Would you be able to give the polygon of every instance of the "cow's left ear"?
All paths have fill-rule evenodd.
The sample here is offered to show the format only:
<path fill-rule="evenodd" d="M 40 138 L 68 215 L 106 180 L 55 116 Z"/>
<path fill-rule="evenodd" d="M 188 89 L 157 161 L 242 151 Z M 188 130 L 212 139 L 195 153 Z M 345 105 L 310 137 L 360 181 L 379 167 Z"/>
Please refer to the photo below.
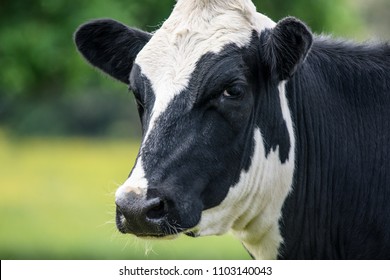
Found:
<path fill-rule="evenodd" d="M 296 18 L 288 17 L 278 22 L 276 26 L 271 30 L 265 46 L 266 60 L 271 68 L 272 73 L 276 74 L 279 80 L 285 80 L 289 78 L 294 74 L 298 67 L 305 59 L 311 47 L 313 40 L 313 35 L 307 26 Z"/>

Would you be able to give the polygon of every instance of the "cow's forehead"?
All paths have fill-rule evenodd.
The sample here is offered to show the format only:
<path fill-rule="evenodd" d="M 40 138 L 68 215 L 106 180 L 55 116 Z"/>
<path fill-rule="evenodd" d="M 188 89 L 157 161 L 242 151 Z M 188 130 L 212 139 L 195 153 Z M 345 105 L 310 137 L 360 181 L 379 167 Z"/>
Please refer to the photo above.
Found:
<path fill-rule="evenodd" d="M 155 105 L 152 112 L 150 129 L 155 120 L 167 107 L 170 101 L 187 87 L 192 74 L 200 58 L 208 52 L 217 53 L 225 46 L 232 43 L 240 47 L 248 46 L 254 30 L 260 33 L 263 29 L 274 27 L 275 23 L 267 17 L 257 12 L 251 1 L 239 1 L 243 5 L 236 5 L 237 1 L 225 1 L 225 7 L 221 6 L 216 9 L 209 6 L 197 6 L 198 1 L 179 1 L 171 15 L 157 31 L 137 56 L 135 62 L 141 69 L 142 74 L 151 82 L 152 89 L 155 95 Z"/>
<path fill-rule="evenodd" d="M 247 9 L 237 8 L 213 10 L 208 8 L 188 10 L 189 3 L 193 1 L 187 1 L 187 6 L 179 2 L 166 22 L 155 33 L 149 42 L 138 55 L 135 61 L 141 68 L 142 72 L 155 86 L 154 90 L 158 91 L 160 87 L 159 82 L 161 82 L 163 87 L 169 87 L 171 91 L 180 92 L 183 86 L 187 84 L 189 78 L 195 67 L 197 61 L 205 54 L 209 52 L 217 53 L 226 45 L 233 43 L 240 47 L 247 45 L 250 42 L 252 33 L 255 30 L 259 32 L 263 29 L 272 27 L 275 24 L 270 19 L 256 12 L 255 8 L 252 3 Z"/>

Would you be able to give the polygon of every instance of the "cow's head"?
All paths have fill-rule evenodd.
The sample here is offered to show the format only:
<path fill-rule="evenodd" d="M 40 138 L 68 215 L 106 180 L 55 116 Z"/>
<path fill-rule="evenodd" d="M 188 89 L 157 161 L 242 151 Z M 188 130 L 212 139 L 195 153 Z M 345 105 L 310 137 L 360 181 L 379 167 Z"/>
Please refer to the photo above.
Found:
<path fill-rule="evenodd" d="M 256 257 L 275 257 L 277 248 L 281 240 L 278 229 L 278 222 L 282 204 L 291 186 L 294 161 L 294 139 L 292 123 L 285 95 L 284 85 L 304 59 L 311 45 L 312 37 L 306 26 L 294 18 L 287 18 L 276 24 L 266 17 L 256 12 L 254 5 L 248 0 L 235 1 L 207 0 L 179 0 L 170 17 L 155 33 L 151 34 L 134 29 L 112 20 L 96 20 L 81 26 L 75 34 L 75 39 L 78 49 L 90 63 L 117 79 L 127 84 L 135 96 L 143 129 L 143 139 L 135 165 L 128 179 L 116 192 L 117 226 L 122 233 L 131 233 L 141 237 L 163 237 L 175 235 L 181 232 L 194 236 L 220 234 L 232 229 Z M 261 251 L 253 248 L 263 243 Z"/>

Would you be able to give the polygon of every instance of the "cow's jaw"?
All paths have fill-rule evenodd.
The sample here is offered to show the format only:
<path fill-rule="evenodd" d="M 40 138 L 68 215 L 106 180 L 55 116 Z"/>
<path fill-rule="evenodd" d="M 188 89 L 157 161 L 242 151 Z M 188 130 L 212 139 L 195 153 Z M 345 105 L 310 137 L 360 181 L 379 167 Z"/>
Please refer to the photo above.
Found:
<path fill-rule="evenodd" d="M 279 220 L 281 216 L 281 211 L 283 203 L 288 194 L 291 189 L 293 179 L 295 151 L 295 140 L 292 122 L 288 104 L 285 93 L 285 82 L 282 82 L 279 87 L 279 92 L 283 117 L 286 123 L 290 138 L 291 145 L 288 160 L 282 164 L 279 154 L 279 148 L 272 150 L 267 156 L 264 147 L 264 140 L 259 128 L 255 128 L 254 134 L 255 146 L 251 166 L 248 171 L 242 171 L 239 182 L 230 188 L 229 193 L 221 204 L 213 208 L 203 211 L 201 221 L 195 230 L 197 236 L 218 235 L 224 234 L 230 230 L 242 241 L 244 245 L 254 258 L 259 259 L 275 259 L 278 254 L 278 249 L 282 241 L 279 229 Z"/>

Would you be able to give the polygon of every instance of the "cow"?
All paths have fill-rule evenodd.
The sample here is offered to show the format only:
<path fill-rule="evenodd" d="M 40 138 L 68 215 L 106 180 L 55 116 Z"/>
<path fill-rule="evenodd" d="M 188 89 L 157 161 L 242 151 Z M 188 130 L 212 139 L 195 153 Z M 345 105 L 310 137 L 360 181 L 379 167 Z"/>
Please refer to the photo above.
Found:
<path fill-rule="evenodd" d="M 115 194 L 117 228 L 120 232 L 133 234 L 142 238 L 170 238 L 183 234 L 194 237 L 224 234 L 230 230 L 255 259 L 390 259 L 390 45 L 383 42 L 357 43 L 312 33 L 306 24 L 291 16 L 275 22 L 259 12 L 250 0 L 178 0 L 169 18 L 152 34 L 109 19 L 93 20 L 80 26 L 74 36 L 76 47 L 89 63 L 127 85 L 135 98 L 143 130 L 141 146 L 133 168 L 128 178 Z"/>

